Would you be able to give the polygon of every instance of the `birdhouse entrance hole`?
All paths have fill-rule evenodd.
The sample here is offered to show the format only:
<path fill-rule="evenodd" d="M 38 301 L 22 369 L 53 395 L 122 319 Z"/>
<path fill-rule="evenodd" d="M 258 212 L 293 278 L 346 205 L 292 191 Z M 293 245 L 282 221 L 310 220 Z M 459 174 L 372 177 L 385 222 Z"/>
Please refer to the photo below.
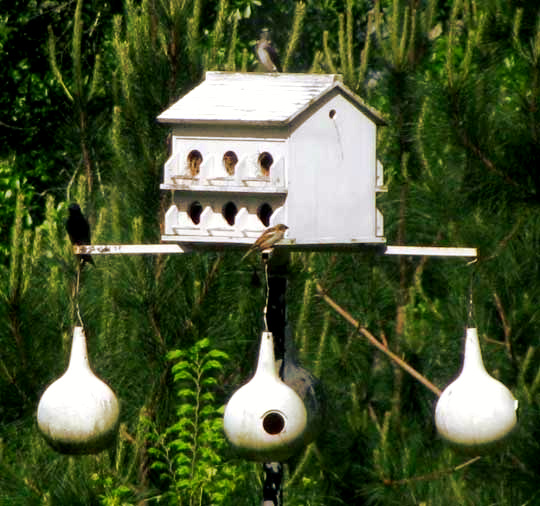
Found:
<path fill-rule="evenodd" d="M 266 432 L 271 435 L 276 435 L 282 432 L 285 426 L 285 420 L 281 413 L 275 412 L 268 412 L 263 418 L 263 427 Z"/>
<path fill-rule="evenodd" d="M 258 159 L 258 163 L 260 167 L 262 175 L 266 177 L 268 177 L 270 173 L 270 168 L 272 165 L 274 160 L 271 154 L 267 152 L 264 152 L 259 155 Z"/>
<path fill-rule="evenodd" d="M 188 214 L 192 222 L 197 225 L 200 223 L 200 217 L 203 210 L 203 207 L 197 200 L 190 205 L 188 210 Z"/>
<path fill-rule="evenodd" d="M 336 110 L 335 109 L 331 109 L 329 112 L 329 118 L 332 119 L 334 118 L 336 114 Z"/>
<path fill-rule="evenodd" d="M 193 178 L 198 175 L 200 171 L 200 166 L 203 160 L 202 154 L 197 150 L 193 150 L 189 152 L 187 159 L 190 174 Z"/>
<path fill-rule="evenodd" d="M 235 152 L 233 151 L 228 151 L 224 154 L 223 159 L 223 164 L 228 175 L 232 176 L 235 172 L 235 167 L 238 162 L 238 158 Z"/>
<path fill-rule="evenodd" d="M 225 219 L 230 226 L 233 226 L 235 222 L 235 218 L 237 214 L 238 210 L 236 206 L 233 202 L 228 202 L 223 206 L 222 210 L 222 214 Z"/>
<path fill-rule="evenodd" d="M 273 211 L 272 207 L 267 203 L 263 203 L 258 209 L 257 211 L 257 215 L 260 220 L 263 224 L 264 226 L 268 227 L 270 224 L 270 219 L 272 215 Z"/>

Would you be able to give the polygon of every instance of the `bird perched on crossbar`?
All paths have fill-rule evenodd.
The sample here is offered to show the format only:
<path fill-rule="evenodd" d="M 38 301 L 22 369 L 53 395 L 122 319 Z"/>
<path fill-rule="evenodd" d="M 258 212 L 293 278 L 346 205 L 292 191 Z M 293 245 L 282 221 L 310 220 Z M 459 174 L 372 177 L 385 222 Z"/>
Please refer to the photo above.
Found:
<path fill-rule="evenodd" d="M 66 227 L 70 240 L 73 245 L 87 245 L 91 243 L 90 232 L 90 226 L 87 220 L 81 211 L 80 206 L 76 203 L 71 203 L 68 208 L 69 215 L 66 221 Z M 90 254 L 83 254 L 79 255 L 81 269 L 85 263 L 90 263 L 94 266 L 94 262 Z"/>
<path fill-rule="evenodd" d="M 283 224 L 279 224 L 265 230 L 256 240 L 245 255 L 241 258 L 243 260 L 254 251 L 263 251 L 271 248 L 277 243 L 282 240 L 288 227 Z"/>
<path fill-rule="evenodd" d="M 281 72 L 281 65 L 279 56 L 270 39 L 269 30 L 265 28 L 261 32 L 260 38 L 257 42 L 255 49 L 258 58 L 263 67 L 270 72 Z"/>

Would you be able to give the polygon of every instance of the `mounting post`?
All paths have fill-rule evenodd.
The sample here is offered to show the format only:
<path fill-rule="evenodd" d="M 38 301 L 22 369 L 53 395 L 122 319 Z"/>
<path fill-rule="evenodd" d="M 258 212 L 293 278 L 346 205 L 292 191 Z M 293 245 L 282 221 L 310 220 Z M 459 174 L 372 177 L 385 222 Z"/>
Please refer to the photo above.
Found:
<path fill-rule="evenodd" d="M 272 332 L 274 339 L 274 352 L 276 361 L 284 359 L 285 351 L 286 305 L 286 295 L 289 258 L 289 253 L 282 249 L 275 249 L 268 253 L 263 253 L 263 261 L 266 269 L 267 291 L 266 323 L 268 331 Z M 263 487 L 263 506 L 283 506 L 282 482 L 283 478 L 283 464 L 278 462 L 263 463 L 263 469 L 265 476 Z"/>

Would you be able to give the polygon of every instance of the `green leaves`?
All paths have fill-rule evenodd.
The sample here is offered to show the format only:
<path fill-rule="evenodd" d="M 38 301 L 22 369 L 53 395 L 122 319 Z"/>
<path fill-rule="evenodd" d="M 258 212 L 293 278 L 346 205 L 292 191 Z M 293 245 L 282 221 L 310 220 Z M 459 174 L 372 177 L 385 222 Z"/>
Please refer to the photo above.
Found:
<path fill-rule="evenodd" d="M 158 472 L 163 483 L 168 490 L 162 496 L 172 503 L 196 505 L 221 503 L 234 489 L 234 482 L 230 480 L 232 469 L 224 464 L 223 450 L 226 446 L 222 428 L 222 419 L 223 407 L 216 398 L 215 387 L 219 384 L 218 377 L 223 372 L 224 362 L 229 358 L 225 352 L 210 348 L 210 340 L 205 338 L 198 341 L 187 350 L 172 350 L 166 356 L 173 364 L 171 370 L 173 374 L 177 399 L 175 411 L 177 420 L 161 433 L 151 432 L 149 438 L 153 445 L 149 452 L 155 458 L 150 467 Z"/>

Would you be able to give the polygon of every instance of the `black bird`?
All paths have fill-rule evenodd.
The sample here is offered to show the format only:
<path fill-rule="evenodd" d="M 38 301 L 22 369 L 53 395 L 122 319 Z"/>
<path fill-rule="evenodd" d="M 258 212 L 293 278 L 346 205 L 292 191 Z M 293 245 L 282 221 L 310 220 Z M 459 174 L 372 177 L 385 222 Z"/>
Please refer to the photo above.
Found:
<path fill-rule="evenodd" d="M 68 206 L 69 215 L 66 221 L 66 227 L 70 240 L 73 245 L 87 245 L 91 243 L 89 223 L 82 213 L 80 207 L 77 203 L 73 203 Z M 78 255 L 82 268 L 85 263 L 90 263 L 94 266 L 94 262 L 90 254 L 83 254 Z"/>
<path fill-rule="evenodd" d="M 269 30 L 265 28 L 261 32 L 260 40 L 257 43 L 255 49 L 257 56 L 260 62 L 265 69 L 270 72 L 281 72 L 281 65 L 279 56 L 270 39 Z"/>

